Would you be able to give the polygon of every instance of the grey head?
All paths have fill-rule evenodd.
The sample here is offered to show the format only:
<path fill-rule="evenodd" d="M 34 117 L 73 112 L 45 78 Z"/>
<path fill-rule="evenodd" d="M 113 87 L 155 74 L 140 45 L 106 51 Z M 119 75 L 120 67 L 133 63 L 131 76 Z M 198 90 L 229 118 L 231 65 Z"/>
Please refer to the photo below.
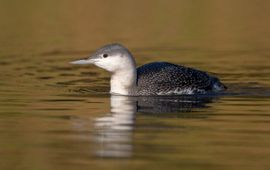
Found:
<path fill-rule="evenodd" d="M 123 45 L 116 43 L 112 44 L 109 44 L 102 47 L 97 50 L 91 55 L 83 59 L 71 62 L 71 64 L 93 64 L 110 72 L 115 72 L 119 70 L 126 69 L 129 67 L 136 67 L 135 61 L 128 49 L 123 46 Z"/>

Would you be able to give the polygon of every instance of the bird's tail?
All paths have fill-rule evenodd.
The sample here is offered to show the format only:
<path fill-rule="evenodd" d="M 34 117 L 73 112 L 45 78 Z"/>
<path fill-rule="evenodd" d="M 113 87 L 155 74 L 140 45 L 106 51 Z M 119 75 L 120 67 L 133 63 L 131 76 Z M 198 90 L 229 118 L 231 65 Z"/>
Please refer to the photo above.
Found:
<path fill-rule="evenodd" d="M 212 90 L 216 92 L 225 91 L 227 88 L 223 83 L 222 84 L 218 78 L 214 78 L 212 88 Z"/>

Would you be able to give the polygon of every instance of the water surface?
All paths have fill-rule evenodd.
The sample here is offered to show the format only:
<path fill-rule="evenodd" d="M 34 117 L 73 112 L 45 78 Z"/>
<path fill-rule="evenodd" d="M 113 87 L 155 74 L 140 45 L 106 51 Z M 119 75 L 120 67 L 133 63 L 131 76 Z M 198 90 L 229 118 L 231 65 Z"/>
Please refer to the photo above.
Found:
<path fill-rule="evenodd" d="M 59 1 L 49 1 L 44 2 L 32 1 L 0 1 L 0 8 L 0 136 L 0 169 L 37 169 L 41 170 L 62 169 L 235 169 L 270 169 L 270 116 L 269 112 L 270 108 L 270 46 L 269 1 L 263 1 L 195 1 L 111 1 Z M 218 76 L 229 88 L 225 94 L 217 95 L 158 97 L 126 97 L 109 95 L 109 73 L 92 66 L 81 67 L 69 65 L 70 61 L 87 56 L 100 46 L 112 42 L 120 42 L 126 45 L 134 55 L 138 65 L 153 61 L 167 61 L 208 71 Z"/>

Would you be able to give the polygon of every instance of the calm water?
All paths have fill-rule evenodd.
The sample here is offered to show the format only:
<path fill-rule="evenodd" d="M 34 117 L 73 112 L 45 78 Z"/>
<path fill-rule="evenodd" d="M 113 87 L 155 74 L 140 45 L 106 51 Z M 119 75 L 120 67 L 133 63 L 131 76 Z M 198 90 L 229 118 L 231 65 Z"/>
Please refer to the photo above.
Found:
<path fill-rule="evenodd" d="M 149 0 L 145 1 L 77 1 L 68 0 L 62 1 L 15 1 L 1 0 L 0 5 L 0 146 L 0 170 L 15 170 L 92 169 L 103 170 L 110 169 L 214 169 L 258 169 L 263 170 L 270 169 L 270 26 L 269 20 L 270 12 L 269 1 L 203 1 L 176 0 L 164 1 Z M 212 96 L 139 97 L 109 96 L 109 73 L 92 66 L 80 67 L 69 65 L 70 61 L 86 56 L 100 46 L 112 42 L 120 42 L 126 45 L 134 55 L 138 65 L 153 61 L 167 61 L 208 71 L 219 76 L 229 89 L 224 95 Z"/>

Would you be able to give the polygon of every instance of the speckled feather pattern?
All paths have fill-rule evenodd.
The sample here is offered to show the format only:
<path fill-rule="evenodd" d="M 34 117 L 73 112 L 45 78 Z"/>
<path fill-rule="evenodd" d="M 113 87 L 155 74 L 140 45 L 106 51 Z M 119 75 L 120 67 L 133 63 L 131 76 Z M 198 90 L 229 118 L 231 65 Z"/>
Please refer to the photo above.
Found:
<path fill-rule="evenodd" d="M 214 84 L 216 83 L 220 86 L 223 86 L 216 77 L 210 76 L 205 72 L 201 71 L 191 68 L 179 65 L 177 65 L 165 62 L 156 62 L 152 63 L 146 64 L 137 69 L 137 86 L 131 93 L 138 95 L 160 95 L 181 94 L 185 94 L 204 93 L 208 91 L 213 89 Z"/>
<path fill-rule="evenodd" d="M 102 47 L 89 57 L 88 58 L 72 62 L 74 64 L 93 64 L 112 73 L 111 82 L 111 93 L 115 94 L 137 96 L 146 95 L 144 96 L 154 95 L 170 95 L 193 94 L 224 91 L 226 88 L 216 77 L 208 75 L 208 73 L 202 71 L 187 67 L 164 62 L 155 62 L 144 65 L 136 69 L 136 63 L 132 55 L 129 50 L 120 44 L 114 43 L 116 44 L 109 44 Z M 137 71 L 137 77 L 135 76 Z"/>

